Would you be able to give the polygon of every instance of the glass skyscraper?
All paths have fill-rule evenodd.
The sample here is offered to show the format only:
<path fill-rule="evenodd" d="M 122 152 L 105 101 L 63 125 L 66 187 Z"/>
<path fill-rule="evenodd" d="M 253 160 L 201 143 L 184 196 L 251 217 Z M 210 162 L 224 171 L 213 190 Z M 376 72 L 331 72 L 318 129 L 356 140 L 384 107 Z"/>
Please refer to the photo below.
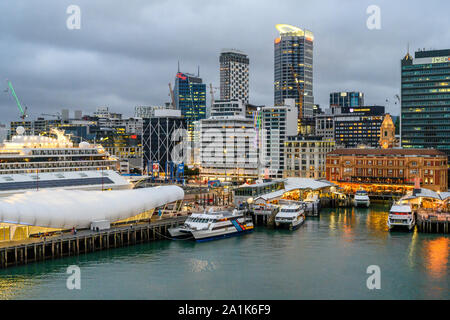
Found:
<path fill-rule="evenodd" d="M 330 107 L 360 107 L 364 106 L 364 94 L 361 92 L 332 92 L 334 93 L 330 93 Z"/>
<path fill-rule="evenodd" d="M 281 35 L 275 39 L 274 48 L 274 104 L 278 106 L 283 104 L 286 98 L 294 98 L 299 112 L 299 118 L 308 117 L 312 117 L 314 104 L 313 89 L 313 45 L 314 37 L 311 31 L 301 29 L 293 26 L 283 24 L 279 24 L 275 26 Z M 300 112 L 300 96 L 303 92 L 302 112 Z"/>
<path fill-rule="evenodd" d="M 446 50 L 441 50 L 421 51 L 415 52 L 414 60 L 409 53 L 401 60 L 401 133 L 402 147 L 407 148 L 434 148 L 446 152 L 450 157 L 450 49 Z"/>
<path fill-rule="evenodd" d="M 194 122 L 206 118 L 206 84 L 203 84 L 202 80 L 198 75 L 196 76 L 191 74 L 178 72 L 176 75 L 174 92 L 176 109 L 181 110 L 181 113 L 186 122 L 188 132 L 192 135 L 194 128 Z"/>

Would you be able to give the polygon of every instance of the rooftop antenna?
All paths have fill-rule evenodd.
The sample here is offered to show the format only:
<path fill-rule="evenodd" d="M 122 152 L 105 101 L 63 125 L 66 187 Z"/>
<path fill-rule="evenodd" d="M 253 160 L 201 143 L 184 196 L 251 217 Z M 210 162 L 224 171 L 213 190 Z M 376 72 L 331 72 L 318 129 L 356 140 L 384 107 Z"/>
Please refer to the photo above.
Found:
<path fill-rule="evenodd" d="M 180 63 L 178 59 L 178 74 L 180 71 Z"/>
<path fill-rule="evenodd" d="M 200 75 L 200 66 L 198 64 L 198 78 Z"/>

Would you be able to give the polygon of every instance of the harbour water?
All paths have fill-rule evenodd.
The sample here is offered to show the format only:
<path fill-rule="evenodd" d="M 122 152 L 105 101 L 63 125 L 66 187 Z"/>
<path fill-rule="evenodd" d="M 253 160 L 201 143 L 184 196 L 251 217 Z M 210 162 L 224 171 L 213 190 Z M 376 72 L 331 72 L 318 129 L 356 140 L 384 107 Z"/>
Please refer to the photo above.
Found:
<path fill-rule="evenodd" d="M 371 208 L 323 209 L 320 218 L 307 218 L 303 226 L 293 232 L 286 230 L 270 230 L 264 227 L 257 227 L 253 233 L 244 236 L 203 243 L 188 241 L 159 241 L 133 246 L 0 270 L 0 299 L 7 299 L 450 299 L 450 235 L 422 234 L 415 232 L 389 232 L 386 226 L 389 205 L 373 204 Z M 69 276 L 66 272 L 68 265 L 79 265 L 81 272 L 81 290 L 68 290 L 65 282 Z M 369 265 L 378 265 L 381 271 L 381 289 L 369 290 L 365 282 L 369 276 L 366 272 Z"/>

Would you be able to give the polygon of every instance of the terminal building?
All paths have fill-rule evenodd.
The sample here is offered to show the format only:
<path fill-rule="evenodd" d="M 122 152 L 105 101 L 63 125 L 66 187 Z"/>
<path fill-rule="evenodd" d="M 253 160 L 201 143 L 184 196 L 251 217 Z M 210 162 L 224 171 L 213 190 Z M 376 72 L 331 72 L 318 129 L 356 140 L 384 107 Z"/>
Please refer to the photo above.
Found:
<path fill-rule="evenodd" d="M 448 186 L 447 157 L 445 153 L 434 149 L 407 149 L 393 148 L 389 149 L 373 148 L 366 148 L 364 149 L 337 149 L 328 153 L 326 160 L 326 179 L 337 184 L 342 187 L 355 191 L 361 187 L 370 192 L 388 192 L 402 194 L 413 189 L 415 180 L 419 177 L 422 187 L 436 191 L 447 191 Z"/>

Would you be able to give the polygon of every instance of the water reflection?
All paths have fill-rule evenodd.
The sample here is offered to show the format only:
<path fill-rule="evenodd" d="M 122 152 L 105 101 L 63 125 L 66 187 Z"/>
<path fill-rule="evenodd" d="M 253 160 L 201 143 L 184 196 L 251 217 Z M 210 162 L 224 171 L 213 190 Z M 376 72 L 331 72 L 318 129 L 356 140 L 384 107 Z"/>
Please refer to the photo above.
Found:
<path fill-rule="evenodd" d="M 443 278 L 448 275 L 449 272 L 448 259 L 450 247 L 450 238 L 442 236 L 436 239 L 429 240 L 425 240 L 424 247 L 427 270 L 429 275 L 434 278 Z"/>

